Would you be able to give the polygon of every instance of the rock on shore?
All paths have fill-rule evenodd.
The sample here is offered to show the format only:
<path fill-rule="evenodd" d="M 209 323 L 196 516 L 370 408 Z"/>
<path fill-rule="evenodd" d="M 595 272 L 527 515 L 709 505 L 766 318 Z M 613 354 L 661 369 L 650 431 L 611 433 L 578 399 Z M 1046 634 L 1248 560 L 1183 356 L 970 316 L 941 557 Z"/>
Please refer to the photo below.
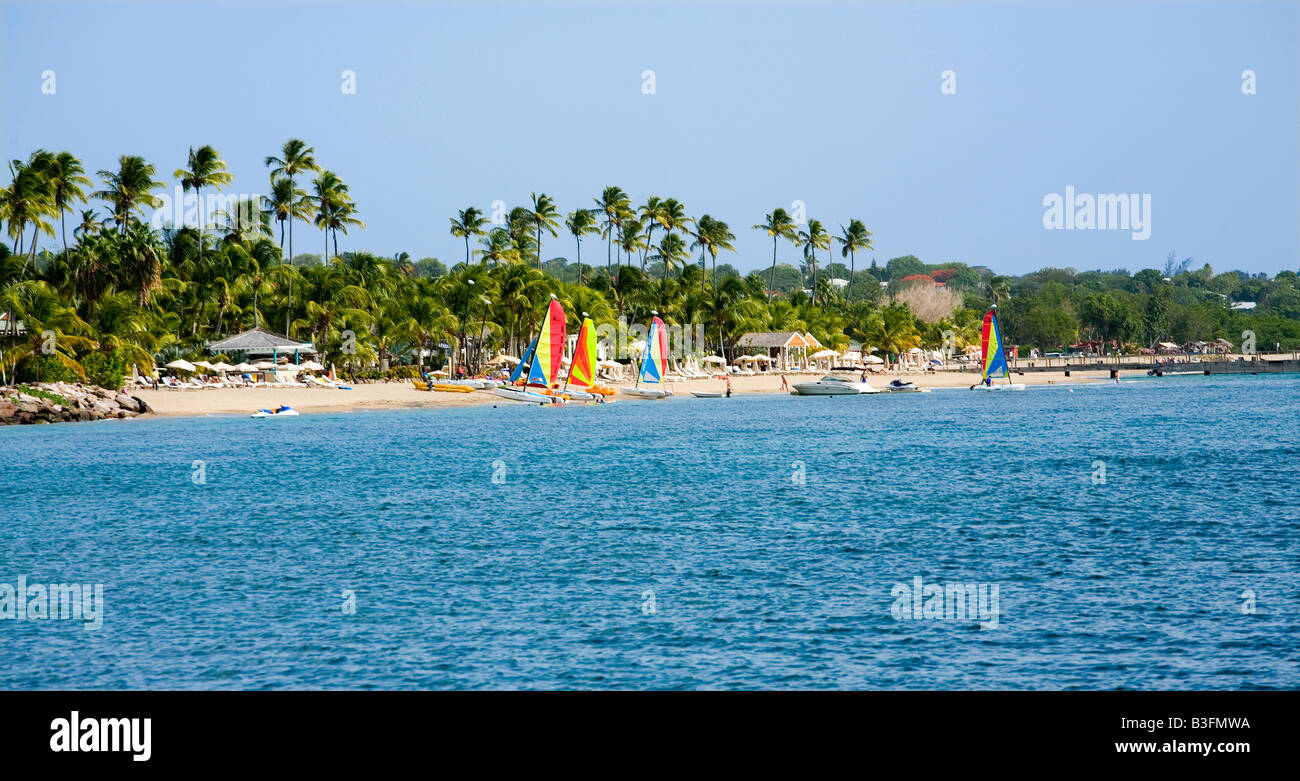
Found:
<path fill-rule="evenodd" d="M 0 425 L 83 421 L 134 417 L 150 412 L 147 404 L 137 397 L 95 386 L 61 383 L 28 383 L 25 387 L 63 396 L 68 401 L 67 405 L 27 393 L 14 386 L 0 387 Z"/>

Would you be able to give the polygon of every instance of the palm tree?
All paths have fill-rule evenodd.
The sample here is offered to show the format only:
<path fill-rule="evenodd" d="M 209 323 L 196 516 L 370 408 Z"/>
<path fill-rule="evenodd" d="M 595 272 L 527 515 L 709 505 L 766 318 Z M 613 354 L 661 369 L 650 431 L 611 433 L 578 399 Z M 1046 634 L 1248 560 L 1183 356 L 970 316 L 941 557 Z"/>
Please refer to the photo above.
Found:
<path fill-rule="evenodd" d="M 40 231 L 53 237 L 53 226 L 43 218 L 53 213 L 53 201 L 46 181 L 40 172 L 49 153 L 39 149 L 26 163 L 16 160 L 10 162 L 11 184 L 0 192 L 0 216 L 7 224 L 10 237 L 14 239 L 13 248 L 14 253 L 23 252 L 23 232 L 28 224 L 34 225 L 31 251 L 23 265 L 23 273 L 35 254 L 36 238 Z"/>
<path fill-rule="evenodd" d="M 803 246 L 806 265 L 811 268 L 813 277 L 812 296 L 812 306 L 816 305 L 817 280 L 817 260 L 816 251 L 820 249 L 828 249 L 831 244 L 831 238 L 819 220 L 810 219 L 806 230 L 800 231 L 797 238 Z"/>
<path fill-rule="evenodd" d="M 621 250 L 628 259 L 628 265 L 631 266 L 631 259 L 637 251 L 648 246 L 640 221 L 634 217 L 629 217 L 622 221 L 619 231 L 620 238 L 619 245 Z"/>
<path fill-rule="evenodd" d="M 284 251 L 285 223 L 297 219 L 308 219 L 310 215 L 310 205 L 305 192 L 295 186 L 291 178 L 284 176 L 278 176 L 271 179 L 271 195 L 264 202 L 268 215 L 279 223 L 280 236 L 279 242 L 282 256 Z"/>
<path fill-rule="evenodd" d="M 484 227 L 488 222 L 480 210 L 472 206 L 459 211 L 457 217 L 450 218 L 451 226 L 450 232 L 454 236 L 464 238 L 466 253 L 466 264 L 470 259 L 470 251 L 469 244 L 471 237 L 484 236 Z"/>
<path fill-rule="evenodd" d="M 842 246 L 841 257 L 851 257 L 851 269 L 848 289 L 851 291 L 855 278 L 856 252 L 861 250 L 874 249 L 872 241 L 872 232 L 867 229 L 862 221 L 857 219 L 851 219 L 848 227 L 841 226 L 842 235 L 836 239 Z"/>
<path fill-rule="evenodd" d="M 531 193 L 532 207 L 530 215 L 531 221 L 536 230 L 536 247 L 538 268 L 541 269 L 542 230 L 546 230 L 554 237 L 558 236 L 557 229 L 559 225 L 559 213 L 552 199 L 544 194 Z"/>
<path fill-rule="evenodd" d="M 49 158 L 43 174 L 60 221 L 60 229 L 65 256 L 68 249 L 66 234 L 65 213 L 73 203 L 84 202 L 87 198 L 82 186 L 89 186 L 92 182 L 86 177 L 81 161 L 69 152 L 63 151 Z"/>
<path fill-rule="evenodd" d="M 138 156 L 124 155 L 119 158 L 119 167 L 118 171 L 100 170 L 96 173 L 105 184 L 105 189 L 92 193 L 92 197 L 108 202 L 111 206 L 113 222 L 117 225 L 119 233 L 124 234 L 133 218 L 133 212 L 138 212 L 143 216 L 145 207 L 157 207 L 162 200 L 152 194 L 153 190 L 165 186 L 163 182 L 155 180 L 156 172 L 154 166 Z"/>
<path fill-rule="evenodd" d="M 348 225 L 364 227 L 364 223 L 355 217 L 355 205 L 350 196 L 348 187 L 335 172 L 320 169 L 312 183 L 313 193 L 310 199 L 315 209 L 314 225 L 323 229 L 326 242 L 322 259 L 323 264 L 328 261 L 330 232 L 333 232 L 335 252 L 337 256 L 337 234 L 340 229 L 346 234 Z"/>
<path fill-rule="evenodd" d="M 773 238 L 773 260 L 767 294 L 767 298 L 770 303 L 773 293 L 777 255 L 777 240 L 783 238 L 792 242 L 797 239 L 795 224 L 784 209 L 778 208 L 771 213 L 765 216 L 765 223 L 752 226 L 756 230 L 763 230 Z"/>
<path fill-rule="evenodd" d="M 602 195 L 598 198 L 594 199 L 597 209 L 603 216 L 603 227 L 601 235 L 607 239 L 607 274 L 613 277 L 611 255 L 615 235 L 620 231 L 623 221 L 631 210 L 630 206 L 631 202 L 629 198 L 623 190 L 616 186 L 608 186 L 602 191 Z M 621 233 L 619 237 L 621 243 Z"/>
<path fill-rule="evenodd" d="M 583 271 L 581 259 L 581 240 L 584 235 L 590 235 L 598 232 L 597 220 L 591 209 L 579 209 L 569 213 L 565 223 L 566 227 L 575 238 L 577 255 L 578 275 L 578 284 L 583 285 Z"/>
<path fill-rule="evenodd" d="M 654 229 L 662 224 L 663 210 L 663 201 L 657 196 L 650 196 L 639 210 L 639 218 L 646 231 L 645 235 L 647 248 L 651 242 Z M 645 253 L 642 257 L 641 268 L 645 271 Z"/>
<path fill-rule="evenodd" d="M 161 284 L 163 252 L 157 234 L 146 224 L 134 221 L 119 240 L 119 255 L 121 262 L 121 273 L 137 293 L 137 306 L 144 306 L 149 303 L 153 293 Z"/>
<path fill-rule="evenodd" d="M 314 149 L 299 139 L 289 139 L 283 145 L 280 156 L 266 156 L 265 165 L 269 167 L 274 166 L 270 174 L 272 183 L 280 176 L 286 177 L 290 182 L 289 189 L 292 194 L 290 201 L 296 200 L 297 191 L 294 186 L 294 179 L 298 174 L 319 171 L 319 167 L 314 158 Z M 287 218 L 289 222 L 289 259 L 293 258 L 293 222 L 295 218 L 307 219 L 308 215 L 295 213 L 291 210 Z"/>
<path fill-rule="evenodd" d="M 497 265 L 502 265 L 517 262 L 522 260 L 518 252 L 512 245 L 508 231 L 504 228 L 498 227 L 493 229 L 480 239 L 480 245 L 484 248 L 476 251 L 484 265 L 491 261 Z"/>
<path fill-rule="evenodd" d="M 227 184 L 233 180 L 233 176 L 228 172 L 226 163 L 212 146 L 206 145 L 196 150 L 191 146 L 188 155 L 188 168 L 175 170 L 173 176 L 179 180 L 184 192 L 194 189 L 198 208 L 198 258 L 201 263 L 203 250 L 206 224 L 203 215 L 202 187 L 210 186 L 219 191 L 223 185 Z"/>
<path fill-rule="evenodd" d="M 670 232 L 665 235 L 658 246 L 659 253 L 654 257 L 664 263 L 664 272 L 662 278 L 664 282 L 668 280 L 673 264 L 687 257 L 687 246 L 684 240 L 676 234 Z"/>
<path fill-rule="evenodd" d="M 692 248 L 700 247 L 703 254 L 706 250 L 713 260 L 713 273 L 711 283 L 716 286 L 716 259 L 719 251 L 724 250 L 736 251 L 732 243 L 736 237 L 730 230 L 728 224 L 705 214 L 696 223 L 697 228 Z M 703 292 L 703 278 L 700 285 Z"/>

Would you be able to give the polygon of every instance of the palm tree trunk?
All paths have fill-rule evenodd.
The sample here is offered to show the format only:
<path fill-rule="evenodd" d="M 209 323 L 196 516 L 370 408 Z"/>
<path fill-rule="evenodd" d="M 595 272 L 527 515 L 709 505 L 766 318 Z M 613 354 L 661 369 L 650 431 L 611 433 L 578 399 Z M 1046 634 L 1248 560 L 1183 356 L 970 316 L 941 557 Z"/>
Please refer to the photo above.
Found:
<path fill-rule="evenodd" d="M 851 251 L 851 270 L 849 284 L 846 293 L 848 294 L 846 298 L 851 301 L 851 292 L 852 286 L 855 276 L 855 251 Z"/>
<path fill-rule="evenodd" d="M 580 286 L 583 284 L 583 272 L 581 260 L 581 241 L 579 237 L 576 241 L 577 249 L 577 259 L 579 279 L 578 282 Z"/>
<path fill-rule="evenodd" d="M 66 258 L 68 247 L 67 248 L 66 234 L 65 213 L 61 208 L 60 213 L 61 232 L 65 258 Z"/>
<path fill-rule="evenodd" d="M 774 235 L 773 254 L 773 261 L 770 274 L 769 287 L 767 298 L 769 305 L 772 299 L 773 292 L 775 271 L 777 258 L 777 237 Z"/>

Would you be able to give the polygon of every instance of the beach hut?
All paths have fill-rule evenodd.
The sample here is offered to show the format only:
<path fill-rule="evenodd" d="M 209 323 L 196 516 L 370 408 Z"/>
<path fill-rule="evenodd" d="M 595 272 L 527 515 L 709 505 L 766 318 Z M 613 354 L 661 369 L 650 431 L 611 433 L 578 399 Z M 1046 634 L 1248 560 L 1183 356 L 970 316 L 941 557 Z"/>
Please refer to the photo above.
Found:
<path fill-rule="evenodd" d="M 737 339 L 736 346 L 767 356 L 779 370 L 793 370 L 805 364 L 810 337 L 795 331 L 786 332 L 749 332 Z M 816 349 L 822 346 L 813 339 L 812 342 Z"/>
<path fill-rule="evenodd" d="M 313 354 L 317 353 L 311 342 L 305 342 L 262 328 L 255 328 L 208 345 L 208 351 L 213 354 L 239 353 L 241 360 L 246 360 L 249 355 L 271 355 L 271 370 L 276 370 L 276 365 L 281 354 L 293 356 L 293 365 L 286 365 L 281 369 L 287 376 L 282 380 L 291 380 L 298 370 L 295 365 L 299 363 L 301 354 Z"/>

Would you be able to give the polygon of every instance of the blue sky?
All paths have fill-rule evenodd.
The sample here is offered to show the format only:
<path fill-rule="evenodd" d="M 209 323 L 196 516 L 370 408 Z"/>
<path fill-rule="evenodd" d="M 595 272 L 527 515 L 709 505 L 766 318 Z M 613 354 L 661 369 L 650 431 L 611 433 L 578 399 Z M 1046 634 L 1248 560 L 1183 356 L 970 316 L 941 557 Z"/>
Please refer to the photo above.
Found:
<path fill-rule="evenodd" d="M 213 144 L 229 162 L 236 193 L 267 192 L 265 157 L 295 135 L 314 145 L 318 161 L 348 181 L 368 228 L 341 239 L 340 248 L 462 260 L 464 244 L 448 234 L 448 218 L 465 205 L 523 204 L 532 190 L 552 194 L 563 211 L 589 206 L 605 185 L 618 184 L 639 204 L 650 194 L 679 198 L 693 217 L 707 213 L 731 223 L 739 253 L 720 258 L 748 271 L 771 263 L 771 241 L 749 226 L 797 199 L 832 229 L 856 216 L 875 232 L 877 260 L 913 253 L 927 262 L 962 261 L 1016 274 L 1047 266 L 1093 269 L 1160 267 L 1170 249 L 1216 268 L 1271 273 L 1300 266 L 1299 3 L 720 3 L 459 4 L 455 3 L 4 3 L 0 7 L 0 143 L 5 159 L 25 157 L 36 147 L 75 152 L 90 171 L 112 167 L 120 153 L 143 154 L 168 179 L 191 145 Z M 1151 237 L 1136 242 L 1129 231 L 1062 231 L 1043 228 L 1044 196 L 1075 192 L 1151 194 Z M 320 251 L 321 233 L 300 223 L 295 231 L 295 251 Z M 544 255 L 573 257 L 572 239 L 545 240 Z M 584 242 L 584 261 L 604 263 L 605 248 L 597 238 Z M 41 72 L 55 70 L 56 94 L 41 94 Z M 343 70 L 355 71 L 357 95 L 340 91 Z M 1242 71 L 1256 73 L 1256 95 L 1242 94 Z M 945 69 L 956 73 L 956 95 L 940 92 Z M 655 94 L 642 93 L 644 70 L 655 71 Z M 779 257 L 794 263 L 799 252 L 785 245 Z"/>

